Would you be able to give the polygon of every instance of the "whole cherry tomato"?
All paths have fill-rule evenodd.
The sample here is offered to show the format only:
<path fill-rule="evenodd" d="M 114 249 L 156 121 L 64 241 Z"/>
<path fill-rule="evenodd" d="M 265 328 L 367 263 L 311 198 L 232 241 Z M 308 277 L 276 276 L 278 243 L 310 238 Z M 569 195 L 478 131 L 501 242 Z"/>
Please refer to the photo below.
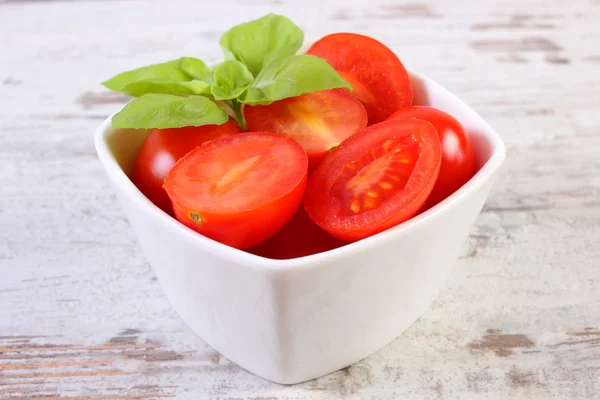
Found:
<path fill-rule="evenodd" d="M 269 239 L 254 247 L 248 250 L 248 252 L 264 257 L 276 259 L 288 259 L 306 256 L 331 250 L 345 245 L 346 243 L 330 235 L 324 231 L 311 220 L 303 206 L 299 208 L 292 218 L 282 229 Z"/>
<path fill-rule="evenodd" d="M 475 159 L 473 146 L 470 138 L 461 125 L 454 117 L 438 109 L 422 106 L 412 106 L 400 110 L 391 115 L 387 120 L 407 118 L 415 118 L 425 120 L 433 124 L 439 135 L 442 148 L 442 163 L 439 176 L 431 194 L 424 205 L 424 210 L 432 207 L 456 191 L 470 179 L 475 174 Z"/>

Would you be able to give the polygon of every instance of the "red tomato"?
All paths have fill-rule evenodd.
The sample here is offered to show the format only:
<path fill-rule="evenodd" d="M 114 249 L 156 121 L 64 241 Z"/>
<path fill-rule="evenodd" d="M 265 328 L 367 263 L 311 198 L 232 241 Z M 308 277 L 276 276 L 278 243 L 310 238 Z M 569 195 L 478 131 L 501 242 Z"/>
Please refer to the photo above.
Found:
<path fill-rule="evenodd" d="M 236 123 L 231 120 L 222 125 L 208 125 L 197 127 L 190 127 L 167 129 L 155 129 L 150 132 L 143 143 L 138 153 L 133 170 L 132 180 L 141 192 L 157 206 L 168 213 L 172 212 L 171 202 L 162 186 L 168 172 L 178 160 L 193 149 L 207 141 L 221 137 L 240 133 L 241 130 Z"/>
<path fill-rule="evenodd" d="M 442 162 L 438 180 L 424 206 L 424 210 L 432 207 L 453 193 L 468 181 L 475 174 L 475 161 L 473 145 L 469 136 L 458 121 L 450 115 L 442 111 L 433 108 L 422 106 L 414 106 L 399 110 L 387 119 L 416 118 L 431 122 L 438 132 L 442 147 Z"/>
<path fill-rule="evenodd" d="M 305 207 L 311 219 L 326 231 L 342 240 L 351 241 L 359 240 L 390 228 L 414 216 L 423 205 L 430 193 L 440 170 L 441 160 L 441 145 L 435 128 L 428 122 L 415 119 L 387 121 L 374 125 L 351 137 L 331 152 L 310 178 L 305 198 Z"/>
<path fill-rule="evenodd" d="M 184 156 L 168 173 L 164 186 L 172 202 L 176 218 L 186 226 L 212 239 L 239 249 L 245 249 L 258 244 L 277 232 L 290 220 L 300 204 L 306 187 L 308 160 L 306 153 L 298 143 L 287 137 L 273 133 L 253 132 L 224 137 L 207 142 Z"/>
<path fill-rule="evenodd" d="M 325 36 L 313 44 L 307 53 L 324 58 L 345 79 L 353 86 L 353 93 L 364 105 L 368 114 L 369 124 L 381 122 L 398 109 L 412 104 L 413 94 L 411 83 L 408 73 L 399 59 L 389 48 L 375 39 L 362 35 L 347 33 L 338 33 Z"/>
<path fill-rule="evenodd" d="M 245 106 L 244 113 L 249 131 L 266 131 L 284 134 L 298 141 L 305 149 L 309 158 L 309 166 L 311 170 L 317 167 L 331 149 L 335 147 L 348 137 L 366 128 L 367 124 L 367 117 L 366 110 L 359 101 L 342 89 L 336 89 L 309 93 L 297 97 L 281 100 L 266 106 Z"/>
<path fill-rule="evenodd" d="M 306 256 L 331 250 L 342 246 L 346 243 L 330 235 L 317 226 L 308 216 L 304 208 L 300 207 L 289 222 L 278 232 L 273 236 L 264 242 L 248 250 L 250 252 L 257 255 L 269 258 L 278 259 L 288 259 Z"/>

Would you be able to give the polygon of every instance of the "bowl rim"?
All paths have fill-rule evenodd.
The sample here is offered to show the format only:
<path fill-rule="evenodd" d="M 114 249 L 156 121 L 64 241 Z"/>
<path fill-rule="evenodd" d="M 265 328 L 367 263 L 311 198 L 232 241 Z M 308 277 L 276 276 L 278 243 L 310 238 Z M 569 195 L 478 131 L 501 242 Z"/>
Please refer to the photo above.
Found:
<path fill-rule="evenodd" d="M 472 111 L 478 123 L 486 128 L 482 133 L 492 146 L 492 155 L 471 179 L 455 192 L 442 201 L 426 211 L 394 227 L 362 240 L 328 251 L 301 257 L 280 260 L 260 256 L 222 244 L 200 234 L 185 226 L 153 204 L 133 183 L 120 166 L 107 145 L 107 135 L 111 130 L 111 121 L 113 114 L 103 121 L 96 130 L 94 142 L 98 156 L 107 173 L 133 201 L 147 213 L 153 213 L 169 227 L 185 237 L 193 244 L 200 246 L 204 249 L 218 254 L 235 262 L 257 269 L 275 272 L 325 263 L 337 258 L 351 256 L 408 234 L 419 226 L 434 218 L 454 204 L 463 201 L 469 194 L 478 190 L 483 184 L 489 180 L 502 164 L 506 156 L 506 147 L 500 137 L 475 110 L 451 92 L 433 80 L 419 73 L 409 71 L 410 78 L 422 81 L 426 87 L 435 86 L 436 90 L 452 97 L 456 102 Z"/>

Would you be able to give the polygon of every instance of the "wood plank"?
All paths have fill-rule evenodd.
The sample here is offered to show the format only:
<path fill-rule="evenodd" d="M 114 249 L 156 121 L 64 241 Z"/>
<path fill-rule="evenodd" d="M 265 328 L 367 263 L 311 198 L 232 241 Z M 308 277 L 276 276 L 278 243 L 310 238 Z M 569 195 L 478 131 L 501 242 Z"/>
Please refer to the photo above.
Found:
<path fill-rule="evenodd" d="M 600 3 L 595 0 L 471 2 L 466 0 L 417 2 L 312 0 L 294 3 L 275 0 L 188 2 L 181 0 L 146 3 L 130 0 L 115 2 L 92 0 L 83 2 L 56 1 L 0 2 L 0 331 L 0 398 L 195 399 L 438 399 L 549 399 L 598 399 L 600 390 L 600 139 L 600 28 Z M 95 125 L 125 102 L 125 98 L 105 91 L 98 83 L 124 69 L 190 54 L 210 61 L 219 57 L 218 38 L 225 27 L 273 11 L 287 14 L 305 29 L 309 41 L 333 31 L 356 31 L 377 37 L 399 53 L 406 65 L 437 80 L 472 105 L 502 136 L 508 145 L 508 160 L 445 288 L 428 312 L 395 342 L 357 364 L 323 378 L 295 386 L 281 386 L 259 379 L 220 356 L 187 328 L 169 306 L 122 213 L 96 157 L 92 139 Z"/>

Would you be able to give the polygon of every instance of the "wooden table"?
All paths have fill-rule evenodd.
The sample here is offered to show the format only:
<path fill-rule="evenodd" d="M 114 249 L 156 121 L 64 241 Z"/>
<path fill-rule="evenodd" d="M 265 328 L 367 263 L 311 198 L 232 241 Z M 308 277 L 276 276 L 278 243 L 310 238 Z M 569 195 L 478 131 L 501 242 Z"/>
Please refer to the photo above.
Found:
<path fill-rule="evenodd" d="M 394 0 L 344 1 L 221 0 L 208 2 L 78 1 L 0 1 L 0 398 L 195 399 L 528 399 L 600 399 L 600 0 L 471 2 L 466 0 L 403 3 Z M 310 41 L 332 31 L 357 31 L 379 38 L 400 54 L 406 65 L 437 80 L 472 105 L 503 136 L 508 148 L 507 162 L 447 284 L 428 312 L 396 341 L 360 363 L 320 379 L 295 386 L 280 386 L 255 377 L 222 357 L 188 329 L 169 306 L 124 217 L 95 154 L 92 137 L 96 125 L 125 102 L 124 97 L 105 91 L 99 82 L 125 69 L 190 54 L 211 61 L 219 56 L 217 41 L 224 28 L 271 11 L 287 14 L 304 28 Z"/>

